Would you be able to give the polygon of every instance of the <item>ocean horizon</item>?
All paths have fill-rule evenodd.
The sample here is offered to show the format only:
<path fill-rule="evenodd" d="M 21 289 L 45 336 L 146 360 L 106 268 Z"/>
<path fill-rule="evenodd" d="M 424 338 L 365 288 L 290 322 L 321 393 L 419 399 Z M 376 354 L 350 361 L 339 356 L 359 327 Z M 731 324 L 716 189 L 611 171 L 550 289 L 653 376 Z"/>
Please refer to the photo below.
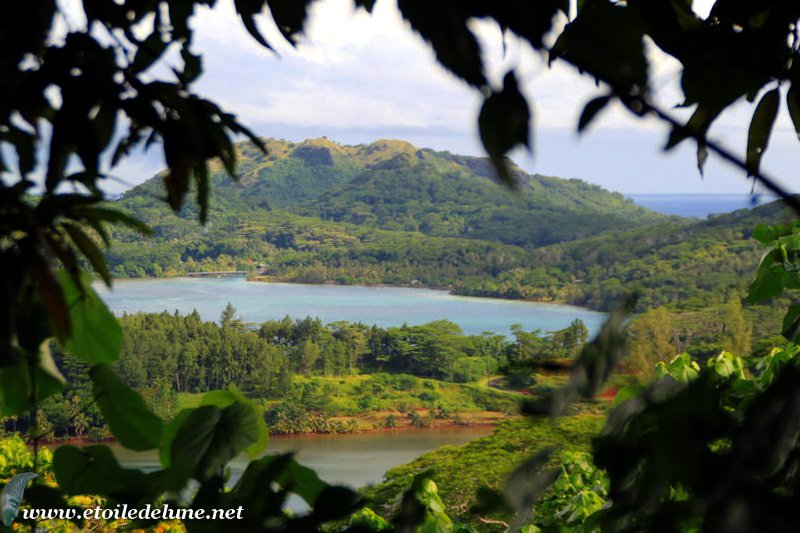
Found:
<path fill-rule="evenodd" d="M 753 196 L 749 194 L 626 194 L 625 196 L 639 205 L 667 215 L 675 215 L 690 218 L 697 218 L 704 219 L 713 214 L 722 214 L 753 207 L 771 202 L 777 199 L 775 196 L 761 194 Z"/>

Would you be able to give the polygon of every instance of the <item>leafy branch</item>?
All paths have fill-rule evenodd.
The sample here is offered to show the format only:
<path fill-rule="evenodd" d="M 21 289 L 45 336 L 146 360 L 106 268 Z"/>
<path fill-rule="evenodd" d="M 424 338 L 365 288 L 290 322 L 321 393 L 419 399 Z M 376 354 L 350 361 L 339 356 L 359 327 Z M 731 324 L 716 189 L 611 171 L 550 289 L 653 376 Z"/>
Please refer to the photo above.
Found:
<path fill-rule="evenodd" d="M 697 131 L 646 99 L 641 97 L 631 98 L 624 95 L 613 93 L 614 96 L 627 102 L 626 107 L 639 109 L 637 115 L 651 114 L 672 128 L 676 135 L 695 140 L 698 146 L 698 167 L 702 173 L 706 155 L 705 151 L 711 152 L 747 173 L 752 171 L 751 177 L 782 200 L 800 214 L 800 198 L 778 183 L 776 179 L 759 169 L 753 170 L 746 161 L 715 141 L 709 139 L 704 133 Z M 586 127 L 592 118 L 580 121 L 582 126 Z M 594 100 L 587 104 L 587 108 L 593 104 Z M 594 114 L 598 111 L 589 110 Z M 608 99 L 610 96 L 600 98 Z"/>

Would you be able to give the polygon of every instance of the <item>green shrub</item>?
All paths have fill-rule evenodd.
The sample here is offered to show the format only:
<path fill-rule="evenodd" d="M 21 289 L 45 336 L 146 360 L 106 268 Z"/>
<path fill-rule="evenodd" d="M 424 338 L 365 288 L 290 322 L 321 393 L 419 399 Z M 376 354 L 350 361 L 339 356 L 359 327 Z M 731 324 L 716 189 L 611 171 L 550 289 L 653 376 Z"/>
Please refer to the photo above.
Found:
<path fill-rule="evenodd" d="M 456 360 L 453 365 L 452 376 L 453 381 L 461 383 L 474 382 L 486 377 L 487 360 L 482 357 L 464 357 Z"/>
<path fill-rule="evenodd" d="M 436 402 L 441 398 L 441 394 L 434 392 L 430 392 L 427 391 L 420 393 L 417 397 L 424 402 L 430 406 L 433 407 Z"/>

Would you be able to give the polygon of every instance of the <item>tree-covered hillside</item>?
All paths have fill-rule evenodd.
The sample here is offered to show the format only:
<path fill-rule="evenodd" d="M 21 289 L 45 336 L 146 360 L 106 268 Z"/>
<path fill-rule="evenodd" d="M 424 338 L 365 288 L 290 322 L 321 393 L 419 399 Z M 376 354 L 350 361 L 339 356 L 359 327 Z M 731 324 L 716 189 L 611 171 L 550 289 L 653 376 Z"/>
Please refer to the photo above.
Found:
<path fill-rule="evenodd" d="M 238 143 L 240 180 L 233 182 L 224 178 L 221 167 L 211 176 L 213 190 L 211 220 L 233 215 L 242 217 L 261 210 L 283 210 L 291 213 L 383 229 L 418 232 L 432 236 L 457 237 L 495 241 L 527 247 L 540 246 L 597 234 L 603 231 L 665 220 L 664 216 L 638 206 L 618 193 L 612 193 L 579 180 L 566 180 L 526 174 L 517 167 L 513 171 L 520 188 L 516 194 L 498 186 L 492 180 L 493 171 L 488 160 L 417 148 L 404 141 L 380 140 L 368 145 L 342 146 L 324 138 L 297 143 L 269 139 L 265 141 L 270 153 L 264 155 L 250 143 Z M 159 213 L 143 212 L 150 223 L 167 215 L 166 205 L 155 200 L 163 196 L 161 180 L 153 179 L 126 194 L 121 205 L 137 212 L 145 208 L 155 208 Z M 187 221 L 196 218 L 196 209 L 188 206 L 180 215 Z"/>
<path fill-rule="evenodd" d="M 195 225 L 198 207 L 189 203 L 177 216 L 164 204 L 161 180 L 154 178 L 129 191 L 116 204 L 153 227 L 154 237 L 146 239 L 130 230 L 117 230 L 108 257 L 112 272 L 121 277 L 174 275 L 203 270 L 256 270 L 275 279 L 306 282 L 375 283 L 452 287 L 464 279 L 485 281 L 529 266 L 530 250 L 557 243 L 596 235 L 604 231 L 627 229 L 667 222 L 684 223 L 637 206 L 620 195 L 580 181 L 527 175 L 518 168 L 513 169 L 520 188 L 514 193 L 493 183 L 489 160 L 417 148 L 403 141 L 377 141 L 369 145 L 343 146 L 323 138 L 297 143 L 267 139 L 268 156 L 248 143 L 238 143 L 241 176 L 237 183 L 223 178 L 222 168 L 212 169 L 213 194 L 207 226 Z"/>
<path fill-rule="evenodd" d="M 756 225 L 784 223 L 790 219 L 791 213 L 779 201 L 753 209 L 745 209 L 690 224 L 668 223 L 629 230 L 611 231 L 591 238 L 541 248 L 529 254 L 527 267 L 507 271 L 492 279 L 483 278 L 463 281 L 456 289 L 458 293 L 544 300 L 560 300 L 602 309 L 608 308 L 626 291 L 635 289 L 640 291 L 639 308 L 644 309 L 666 305 L 677 310 L 694 310 L 725 302 L 732 293 L 741 296 L 755 274 L 763 249 L 751 235 Z"/>
<path fill-rule="evenodd" d="M 494 242 L 446 237 L 432 237 L 419 233 L 384 230 L 299 216 L 282 211 L 259 211 L 214 218 L 206 228 L 156 210 L 143 209 L 135 212 L 151 220 L 158 239 L 144 240 L 123 232 L 107 254 L 109 264 L 115 275 L 122 277 L 177 275 L 195 271 L 249 270 L 280 280 L 312 283 L 377 284 L 416 285 L 448 287 L 463 277 L 491 277 L 502 272 L 525 265 L 528 252 L 521 248 Z"/>
<path fill-rule="evenodd" d="M 243 159 L 241 180 L 232 183 L 217 176 L 209 222 L 204 228 L 194 223 L 196 208 L 190 205 L 176 216 L 160 201 L 160 184 L 153 179 L 130 191 L 118 204 L 153 227 L 156 237 L 146 240 L 130 231 L 119 231 L 108 257 L 113 272 L 121 277 L 173 275 L 205 270 L 249 270 L 271 279 L 300 282 L 416 285 L 448 287 L 461 294 L 569 302 L 606 310 L 626 291 L 640 289 L 639 311 L 664 304 L 675 310 L 694 310 L 726 302 L 731 294 L 740 295 L 754 272 L 761 251 L 750 235 L 756 224 L 779 222 L 788 215 L 775 204 L 694 222 L 655 214 L 621 197 L 580 181 L 517 174 L 521 184 L 517 195 L 492 183 L 487 160 L 419 149 L 403 141 L 378 141 L 369 145 L 343 146 L 322 138 L 301 143 L 267 140 L 270 155 L 264 156 L 248 143 L 236 145 Z"/>

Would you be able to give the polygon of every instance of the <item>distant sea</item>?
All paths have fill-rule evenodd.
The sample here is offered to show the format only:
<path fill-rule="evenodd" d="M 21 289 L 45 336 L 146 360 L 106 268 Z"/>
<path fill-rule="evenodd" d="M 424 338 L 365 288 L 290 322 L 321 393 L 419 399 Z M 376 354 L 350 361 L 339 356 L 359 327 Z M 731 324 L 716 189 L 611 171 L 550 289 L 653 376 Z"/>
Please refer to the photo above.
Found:
<path fill-rule="evenodd" d="M 776 198 L 765 194 L 755 197 L 745 194 L 628 194 L 627 197 L 631 198 L 635 203 L 661 213 L 686 217 L 706 218 L 711 214 L 719 214 L 732 212 L 739 209 L 749 208 L 771 202 Z"/>

